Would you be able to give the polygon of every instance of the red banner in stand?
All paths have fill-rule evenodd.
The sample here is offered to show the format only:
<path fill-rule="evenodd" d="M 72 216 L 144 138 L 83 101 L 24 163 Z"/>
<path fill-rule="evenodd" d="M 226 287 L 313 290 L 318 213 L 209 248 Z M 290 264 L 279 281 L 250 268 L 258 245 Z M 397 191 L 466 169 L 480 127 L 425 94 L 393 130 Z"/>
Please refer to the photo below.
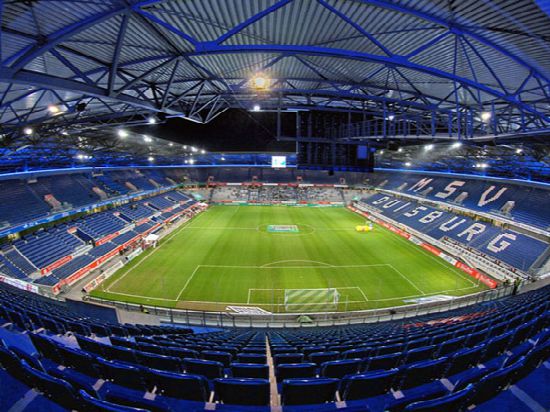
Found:
<path fill-rule="evenodd" d="M 95 242 L 95 246 L 99 246 L 110 241 L 111 240 L 120 235 L 120 232 L 117 231 L 117 232 L 110 234 L 100 239 Z"/>
<path fill-rule="evenodd" d="M 41 270 L 41 274 L 43 275 L 52 271 L 53 270 L 58 268 L 69 262 L 73 258 L 72 255 L 67 255 L 69 256 L 65 256 L 51 264 Z"/>
<path fill-rule="evenodd" d="M 492 289 L 498 287 L 498 282 L 482 274 L 478 271 L 466 265 L 461 262 L 457 262 L 455 265 L 457 268 L 463 271 Z"/>

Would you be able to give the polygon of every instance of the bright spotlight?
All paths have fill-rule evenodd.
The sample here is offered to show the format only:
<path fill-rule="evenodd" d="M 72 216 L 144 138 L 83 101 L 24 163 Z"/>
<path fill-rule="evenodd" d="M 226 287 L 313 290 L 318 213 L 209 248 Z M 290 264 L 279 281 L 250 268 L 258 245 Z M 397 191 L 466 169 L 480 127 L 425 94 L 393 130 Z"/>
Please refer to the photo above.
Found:
<path fill-rule="evenodd" d="M 199 150 L 195 147 L 191 147 L 191 151 L 193 152 L 197 152 Z"/>
<path fill-rule="evenodd" d="M 255 112 L 259 112 L 261 110 L 261 106 L 257 104 L 255 106 L 254 104 L 252 111 Z"/>
<path fill-rule="evenodd" d="M 148 118 L 147 123 L 153 125 L 151 124 L 155 124 L 157 123 L 157 119 L 154 117 L 152 116 Z"/>
<path fill-rule="evenodd" d="M 481 113 L 481 118 L 483 122 L 486 122 L 490 120 L 492 115 L 491 112 L 486 112 L 486 111 Z"/>
<path fill-rule="evenodd" d="M 406 167 L 410 167 L 411 165 L 411 163 L 410 162 L 407 162 L 404 164 Z"/>
<path fill-rule="evenodd" d="M 391 114 L 388 116 L 388 120 L 393 121 L 395 117 L 395 115 Z"/>
<path fill-rule="evenodd" d="M 59 114 L 61 111 L 61 109 L 56 105 L 49 105 L 48 107 L 48 111 L 53 115 Z"/>
<path fill-rule="evenodd" d="M 462 143 L 460 142 L 455 142 L 452 146 L 452 148 L 460 148 L 462 145 Z"/>
<path fill-rule="evenodd" d="M 221 161 L 225 161 L 225 157 L 221 157 Z"/>
<path fill-rule="evenodd" d="M 150 156 L 149 155 L 148 160 L 149 162 L 153 162 L 155 160 L 154 157 Z"/>
<path fill-rule="evenodd" d="M 397 149 L 399 150 L 396 150 L 400 153 L 404 151 L 403 150 L 400 146 L 400 148 Z"/>
<path fill-rule="evenodd" d="M 269 81 L 268 78 L 260 74 L 259 74 L 252 78 L 252 84 L 254 88 L 259 89 L 267 89 Z"/>
<path fill-rule="evenodd" d="M 521 154 L 523 151 L 523 149 L 521 148 L 517 148 L 515 152 L 517 154 Z"/>
<path fill-rule="evenodd" d="M 194 164 L 195 162 L 195 160 L 194 159 L 190 159 L 189 162 L 190 164 Z"/>
<path fill-rule="evenodd" d="M 23 134 L 29 135 L 33 134 L 33 129 L 29 127 L 25 127 L 27 128 L 24 128 L 23 132 L 25 133 Z"/>
<path fill-rule="evenodd" d="M 205 154 L 206 152 L 204 149 L 200 151 L 201 154 Z"/>
<path fill-rule="evenodd" d="M 120 138 L 124 138 L 128 137 L 129 134 L 128 133 L 126 130 L 121 129 L 117 131 L 117 133 Z"/>
<path fill-rule="evenodd" d="M 170 148 L 171 147 L 174 145 L 171 141 L 169 144 Z"/>
<path fill-rule="evenodd" d="M 423 148 L 427 151 L 429 151 L 433 149 L 434 147 L 434 145 L 433 144 L 429 144 L 427 145 Z"/>
<path fill-rule="evenodd" d="M 385 154 L 384 153 L 384 150 L 382 150 L 378 153 L 381 155 Z"/>
<path fill-rule="evenodd" d="M 143 137 L 144 141 L 148 143 L 152 142 L 152 138 L 146 135 L 143 135 Z"/>

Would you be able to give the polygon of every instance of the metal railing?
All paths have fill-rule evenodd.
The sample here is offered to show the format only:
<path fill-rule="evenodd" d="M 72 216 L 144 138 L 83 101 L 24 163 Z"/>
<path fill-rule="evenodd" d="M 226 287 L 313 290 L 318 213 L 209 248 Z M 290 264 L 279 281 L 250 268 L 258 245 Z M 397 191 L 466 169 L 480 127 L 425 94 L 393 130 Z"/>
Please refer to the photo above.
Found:
<path fill-rule="evenodd" d="M 114 306 L 118 311 L 141 312 L 148 312 L 149 316 L 155 316 L 161 323 L 170 324 L 179 324 L 209 327 L 275 328 L 303 327 L 340 326 L 407 319 L 427 314 L 440 313 L 508 296 L 514 293 L 514 286 L 509 285 L 469 295 L 457 297 L 449 300 L 430 302 L 379 309 L 343 312 L 292 313 L 254 314 L 241 314 L 225 312 L 214 312 L 168 308 L 149 305 L 144 305 L 108 300 L 96 297 L 86 297 L 88 302 Z"/>

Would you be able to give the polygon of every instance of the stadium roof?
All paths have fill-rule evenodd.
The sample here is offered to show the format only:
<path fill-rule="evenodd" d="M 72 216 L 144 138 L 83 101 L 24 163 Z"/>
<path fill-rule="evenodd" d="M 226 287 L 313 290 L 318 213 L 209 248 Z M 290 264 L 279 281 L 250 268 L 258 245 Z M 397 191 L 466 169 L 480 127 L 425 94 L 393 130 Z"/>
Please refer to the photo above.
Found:
<path fill-rule="evenodd" d="M 368 114 L 368 118 L 412 122 L 428 134 L 437 135 L 442 127 L 456 137 L 465 139 L 487 134 L 536 133 L 550 129 L 550 13 L 544 0 L 458 0 L 190 0 L 18 1 L 0 0 L 1 16 L 0 120 L 3 134 L 20 146 L 54 138 L 57 146 L 61 135 L 107 137 L 105 127 L 161 121 L 171 116 L 207 123 L 229 108 L 251 109 L 258 104 L 264 110 L 326 110 Z M 118 144 L 106 141 L 102 148 Z"/>

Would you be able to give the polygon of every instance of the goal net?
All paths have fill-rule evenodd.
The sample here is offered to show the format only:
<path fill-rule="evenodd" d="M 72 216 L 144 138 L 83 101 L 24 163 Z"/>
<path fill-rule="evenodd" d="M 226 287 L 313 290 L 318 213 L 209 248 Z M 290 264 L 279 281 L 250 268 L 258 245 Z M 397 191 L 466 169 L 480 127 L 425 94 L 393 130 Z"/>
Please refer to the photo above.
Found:
<path fill-rule="evenodd" d="M 336 288 L 327 288 L 325 289 L 285 289 L 284 298 L 284 307 L 287 312 L 314 312 L 333 311 L 337 309 L 340 298 L 340 294 Z"/>

